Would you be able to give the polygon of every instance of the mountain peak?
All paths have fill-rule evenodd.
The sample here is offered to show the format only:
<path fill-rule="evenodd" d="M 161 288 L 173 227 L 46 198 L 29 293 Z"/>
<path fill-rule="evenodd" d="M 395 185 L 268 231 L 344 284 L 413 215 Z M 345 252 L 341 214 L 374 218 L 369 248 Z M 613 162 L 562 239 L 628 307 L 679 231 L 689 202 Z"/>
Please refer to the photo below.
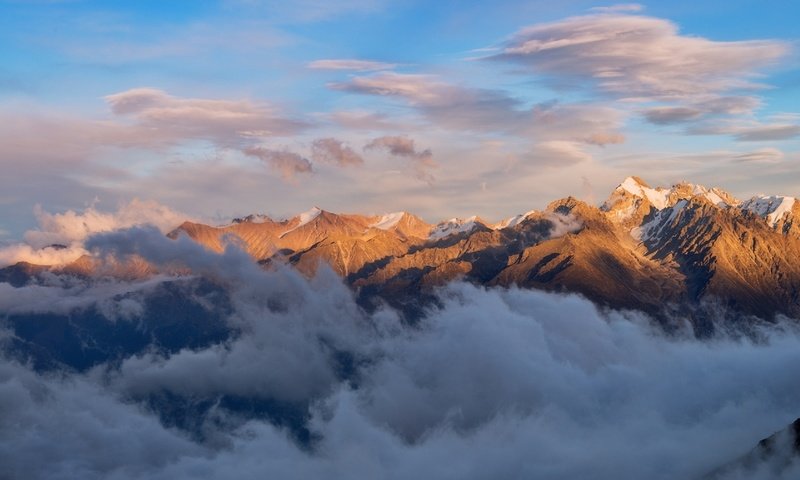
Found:
<path fill-rule="evenodd" d="M 766 196 L 762 195 L 753 197 L 742 204 L 742 209 L 749 211 L 765 219 L 770 226 L 774 228 L 779 222 L 792 214 L 796 203 L 798 203 L 794 197 L 786 196 Z"/>
<path fill-rule="evenodd" d="M 650 185 L 646 182 L 640 177 L 636 176 L 627 176 L 620 185 L 621 186 L 626 184 L 629 185 L 635 185 L 643 187 L 650 188 Z"/>

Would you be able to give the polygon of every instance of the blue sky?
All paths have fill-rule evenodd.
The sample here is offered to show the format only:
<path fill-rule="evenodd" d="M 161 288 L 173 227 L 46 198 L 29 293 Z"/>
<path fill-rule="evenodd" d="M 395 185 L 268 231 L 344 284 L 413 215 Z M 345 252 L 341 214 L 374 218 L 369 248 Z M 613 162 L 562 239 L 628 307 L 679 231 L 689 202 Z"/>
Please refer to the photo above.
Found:
<path fill-rule="evenodd" d="M 430 220 L 476 214 L 495 220 L 545 205 L 547 201 L 571 194 L 597 203 L 628 174 L 639 175 L 655 185 L 687 180 L 724 187 L 742 198 L 760 192 L 800 195 L 800 67 L 795 34 L 800 5 L 786 1 L 677 1 L 614 5 L 587 1 L 412 1 L 365 0 L 280 2 L 259 0 L 98 2 L 76 1 L 0 1 L 0 213 L 0 234 L 15 239 L 35 223 L 34 205 L 53 212 L 99 205 L 110 210 L 135 198 L 157 201 L 193 217 L 213 220 L 257 211 L 283 217 L 315 205 L 331 210 L 371 213 L 409 209 Z"/>

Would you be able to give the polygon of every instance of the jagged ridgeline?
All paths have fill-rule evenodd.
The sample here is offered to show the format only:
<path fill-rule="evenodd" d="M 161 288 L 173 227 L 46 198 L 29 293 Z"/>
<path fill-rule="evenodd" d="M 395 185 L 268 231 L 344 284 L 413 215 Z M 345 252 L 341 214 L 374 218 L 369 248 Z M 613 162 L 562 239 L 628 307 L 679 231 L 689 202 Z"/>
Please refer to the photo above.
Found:
<path fill-rule="evenodd" d="M 458 279 L 488 286 L 517 286 L 551 291 L 580 293 L 602 307 L 643 310 L 668 325 L 675 319 L 690 318 L 699 333 L 708 333 L 722 310 L 731 322 L 754 317 L 770 321 L 778 315 L 800 316 L 800 204 L 793 197 L 763 196 L 740 201 L 723 190 L 683 182 L 668 188 L 653 188 L 637 177 L 628 177 L 599 208 L 571 197 L 552 202 L 544 211 L 531 211 L 493 224 L 475 216 L 429 224 L 411 213 L 399 212 L 378 216 L 333 213 L 316 208 L 287 220 L 275 220 L 263 215 L 252 215 L 218 226 L 186 222 L 167 235 L 172 239 L 185 236 L 211 250 L 221 253 L 229 244 L 236 244 L 266 268 L 286 263 L 311 276 L 323 264 L 328 265 L 357 292 L 360 303 L 368 309 L 384 302 L 403 310 L 412 320 L 431 297 L 432 289 Z M 155 274 L 167 267 L 156 266 L 134 255 L 126 258 L 101 259 L 87 255 L 68 265 L 47 267 L 19 264 L 0 270 L 0 279 L 20 285 L 48 270 L 80 275 L 107 275 L 137 278 Z"/>

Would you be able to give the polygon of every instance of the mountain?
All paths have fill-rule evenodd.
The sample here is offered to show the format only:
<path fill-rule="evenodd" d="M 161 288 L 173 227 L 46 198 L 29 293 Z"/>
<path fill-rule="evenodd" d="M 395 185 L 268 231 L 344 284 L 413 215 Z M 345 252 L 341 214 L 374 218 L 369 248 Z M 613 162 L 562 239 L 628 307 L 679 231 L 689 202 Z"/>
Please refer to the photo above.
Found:
<path fill-rule="evenodd" d="M 704 480 L 721 480 L 727 478 L 786 478 L 785 475 L 791 471 L 796 472 L 797 464 L 800 460 L 800 417 L 784 429 L 773 434 L 759 441 L 753 449 L 745 455 L 717 469 L 703 477 Z"/>
<path fill-rule="evenodd" d="M 379 215 L 337 214 L 316 208 L 286 220 L 275 220 L 263 215 L 252 215 L 218 226 L 186 222 L 167 235 L 173 239 L 184 235 L 213 251 L 222 252 L 228 243 L 236 243 L 265 268 L 277 263 L 289 263 L 310 276 L 324 262 L 352 286 L 363 306 L 373 307 L 385 301 L 414 317 L 433 288 L 458 279 L 489 286 L 513 286 L 582 294 L 602 307 L 643 310 L 666 324 L 688 317 L 700 333 L 710 330 L 722 311 L 733 321 L 752 316 L 771 321 L 778 315 L 800 316 L 800 203 L 792 197 L 760 196 L 742 202 L 724 190 L 684 182 L 668 187 L 652 187 L 638 177 L 627 177 L 599 207 L 570 197 L 552 202 L 542 211 L 530 211 L 493 224 L 476 217 L 448 220 L 432 225 L 405 211 Z M 141 276 L 155 273 L 153 268 L 139 261 L 119 261 L 111 271 L 115 275 Z M 11 278 L 17 283 L 37 275 L 42 266 L 18 265 L 0 270 L 0 279 Z M 99 269 L 96 259 L 84 258 L 72 265 L 53 269 L 88 275 Z"/>

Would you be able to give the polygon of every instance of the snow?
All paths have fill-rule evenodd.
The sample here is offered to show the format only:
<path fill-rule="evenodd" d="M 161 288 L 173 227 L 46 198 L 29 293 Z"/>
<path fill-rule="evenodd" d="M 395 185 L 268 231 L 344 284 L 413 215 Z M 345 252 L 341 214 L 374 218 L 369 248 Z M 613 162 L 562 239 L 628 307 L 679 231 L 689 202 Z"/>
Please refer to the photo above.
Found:
<path fill-rule="evenodd" d="M 477 227 L 477 216 L 473 216 L 466 219 L 454 218 L 441 222 L 434 227 L 429 236 L 429 240 L 439 240 L 452 235 L 471 231 L 472 230 Z"/>
<path fill-rule="evenodd" d="M 283 238 L 284 236 L 297 229 L 309 223 L 318 217 L 323 211 L 317 207 L 313 207 L 313 208 L 307 211 L 300 214 L 295 218 L 299 218 L 299 223 L 294 227 L 282 233 L 278 238 Z"/>
<path fill-rule="evenodd" d="M 375 228 L 383 230 L 388 230 L 397 225 L 406 213 L 401 211 L 402 212 L 397 212 L 389 213 L 384 215 L 376 222 L 369 225 L 369 228 Z"/>
<path fill-rule="evenodd" d="M 668 196 L 671 190 L 660 189 L 654 189 L 644 186 L 632 177 L 629 177 L 618 187 L 638 197 L 647 198 L 656 209 L 661 210 L 667 206 Z"/>
<path fill-rule="evenodd" d="M 715 205 L 725 207 L 723 206 L 728 206 L 728 203 L 721 197 L 717 194 L 714 188 L 709 189 L 701 185 L 693 185 L 693 195 L 703 196 Z"/>
<path fill-rule="evenodd" d="M 536 212 L 536 210 L 532 210 L 523 214 L 519 214 L 504 220 L 493 226 L 493 229 L 498 230 L 513 227 L 523 222 L 527 217 Z"/>
<path fill-rule="evenodd" d="M 640 227 L 633 228 L 630 233 L 633 238 L 639 241 L 644 241 L 652 238 L 658 235 L 665 227 L 673 222 L 680 212 L 688 205 L 688 201 L 684 200 L 679 200 L 675 205 L 668 209 L 657 212 L 653 219 Z"/>
<path fill-rule="evenodd" d="M 670 198 L 679 186 L 689 186 L 692 190 L 692 195 L 703 197 L 713 204 L 719 207 L 725 207 L 730 204 L 722 196 L 727 194 L 715 188 L 710 189 L 701 185 L 691 184 L 678 184 L 669 189 L 660 187 L 656 189 L 650 188 L 641 184 L 634 177 L 628 177 L 618 188 L 640 198 L 647 198 L 652 205 L 658 210 L 662 210 L 670 206 Z"/>
<path fill-rule="evenodd" d="M 295 228 L 299 228 L 308 223 L 312 221 L 316 218 L 321 214 L 322 210 L 317 207 L 314 207 L 308 211 L 302 213 L 298 215 L 300 222 Z"/>
<path fill-rule="evenodd" d="M 791 212 L 796 200 L 794 197 L 782 196 L 758 196 L 750 199 L 742 205 L 742 209 L 750 211 L 765 219 L 770 226 L 774 228 L 780 220 L 784 218 L 787 214 Z"/>

